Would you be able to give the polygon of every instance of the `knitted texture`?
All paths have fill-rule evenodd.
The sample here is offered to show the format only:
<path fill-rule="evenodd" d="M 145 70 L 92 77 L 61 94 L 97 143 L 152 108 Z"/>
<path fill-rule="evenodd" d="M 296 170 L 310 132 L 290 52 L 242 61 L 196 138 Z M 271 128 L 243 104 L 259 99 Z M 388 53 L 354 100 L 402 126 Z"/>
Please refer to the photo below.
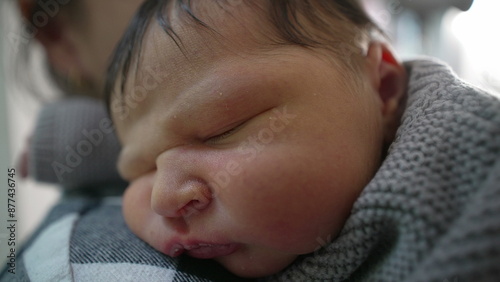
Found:
<path fill-rule="evenodd" d="M 121 182 L 116 169 L 116 162 L 120 149 L 119 143 L 114 133 L 114 129 L 103 104 L 97 100 L 85 98 L 74 98 L 59 101 L 48 105 L 43 108 L 38 117 L 29 152 L 29 172 L 37 181 L 60 184 L 67 189 L 105 183 Z"/>
<path fill-rule="evenodd" d="M 273 281 L 427 281 L 451 282 L 474 281 L 499 281 L 500 273 L 500 156 L 500 101 L 464 83 L 454 76 L 448 68 L 434 61 L 423 60 L 406 63 L 410 76 L 407 102 L 401 126 L 382 166 L 354 204 L 352 212 L 340 234 L 332 234 L 331 238 L 318 238 L 318 250 L 312 254 L 301 257 L 284 271 L 264 280 Z M 56 267 L 61 258 L 48 255 L 46 246 L 62 245 L 55 238 L 61 238 L 60 230 L 53 227 L 67 223 L 65 237 L 70 254 L 58 252 L 63 258 L 71 261 L 64 273 L 72 274 L 76 281 L 234 281 L 238 279 L 210 260 L 200 260 L 183 256 L 171 258 L 153 249 L 134 235 L 125 225 L 120 205 L 109 199 L 74 197 L 58 203 L 32 238 L 18 254 L 17 275 L 11 275 L 5 266 L 0 281 L 38 281 L 30 257 L 35 255 Z M 76 216 L 78 220 L 66 221 L 67 216 Z"/>
<path fill-rule="evenodd" d="M 410 73 L 409 95 L 405 112 L 396 139 L 380 169 L 355 203 L 351 215 L 340 234 L 329 244 L 330 238 L 318 238 L 318 251 L 302 258 L 279 275 L 274 276 L 268 280 L 290 281 L 417 281 L 498 281 L 500 274 L 500 187 L 500 100 L 466 84 L 459 80 L 448 67 L 433 61 L 415 61 L 406 64 Z"/>

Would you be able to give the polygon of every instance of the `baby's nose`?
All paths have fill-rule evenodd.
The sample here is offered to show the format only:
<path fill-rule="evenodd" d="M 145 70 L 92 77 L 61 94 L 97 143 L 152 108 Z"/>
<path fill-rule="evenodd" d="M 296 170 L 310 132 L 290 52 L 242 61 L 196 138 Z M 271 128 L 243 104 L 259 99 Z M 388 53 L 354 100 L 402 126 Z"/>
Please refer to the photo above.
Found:
<path fill-rule="evenodd" d="M 156 176 L 151 197 L 151 203 L 153 211 L 162 216 L 167 217 L 187 217 L 202 211 L 204 209 L 209 205 L 212 199 L 211 191 L 207 184 L 200 180 L 177 181 L 179 179 L 158 179 L 163 176 L 161 174 Z"/>

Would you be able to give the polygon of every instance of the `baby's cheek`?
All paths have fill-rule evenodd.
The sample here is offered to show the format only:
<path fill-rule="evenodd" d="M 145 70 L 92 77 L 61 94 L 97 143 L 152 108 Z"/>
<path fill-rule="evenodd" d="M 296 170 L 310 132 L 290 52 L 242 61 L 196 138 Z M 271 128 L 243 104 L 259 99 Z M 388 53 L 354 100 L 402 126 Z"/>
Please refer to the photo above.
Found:
<path fill-rule="evenodd" d="M 151 198 L 153 174 L 148 174 L 137 179 L 130 183 L 125 192 L 123 198 L 123 213 L 125 221 L 131 231 L 141 238 L 144 238 L 144 233 L 146 230 L 147 220 L 151 215 Z"/>

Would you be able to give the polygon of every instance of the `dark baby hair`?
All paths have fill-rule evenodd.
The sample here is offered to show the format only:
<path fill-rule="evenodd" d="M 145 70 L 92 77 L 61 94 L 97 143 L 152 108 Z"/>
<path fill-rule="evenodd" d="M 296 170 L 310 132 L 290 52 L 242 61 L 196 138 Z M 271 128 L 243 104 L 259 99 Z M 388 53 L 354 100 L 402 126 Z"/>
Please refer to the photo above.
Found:
<path fill-rule="evenodd" d="M 320 47 L 326 43 L 333 52 L 342 53 L 338 48 L 353 45 L 356 37 L 361 33 L 369 34 L 374 31 L 383 33 L 365 12 L 358 0 L 265 0 L 261 1 L 249 0 L 238 0 L 246 5 L 251 6 L 263 2 L 266 6 L 267 17 L 276 30 L 279 37 L 274 44 L 281 45 L 295 45 L 307 48 Z M 181 15 L 200 27 L 217 32 L 197 17 L 192 4 L 193 0 L 146 0 L 139 9 L 112 55 L 105 87 L 106 100 L 109 108 L 110 100 L 114 90 L 117 89 L 115 84 L 120 82 L 119 91 L 122 95 L 125 90 L 125 83 L 131 69 L 132 62 L 135 57 L 140 58 L 143 39 L 149 25 L 154 18 L 168 36 L 173 40 L 179 49 L 183 50 L 181 38 L 173 31 L 167 11 L 168 7 L 172 6 L 179 10 Z M 212 0 L 219 6 L 234 4 L 235 0 Z M 342 33 L 333 41 L 327 38 L 348 28 L 347 32 Z M 350 23 L 344 26 L 332 25 L 332 21 Z M 343 54 L 337 54 L 339 58 L 345 57 L 345 49 Z M 310 32 L 311 27 L 320 32 Z"/>

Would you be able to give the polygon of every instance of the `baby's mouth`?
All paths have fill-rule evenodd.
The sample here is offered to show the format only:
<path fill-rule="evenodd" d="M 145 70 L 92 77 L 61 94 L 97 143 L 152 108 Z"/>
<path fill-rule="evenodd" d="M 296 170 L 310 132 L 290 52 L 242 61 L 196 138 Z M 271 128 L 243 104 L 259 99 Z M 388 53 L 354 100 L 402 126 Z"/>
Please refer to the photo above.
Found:
<path fill-rule="evenodd" d="M 184 246 L 180 244 L 176 244 L 170 249 L 169 256 L 175 257 L 180 255 L 186 252 L 186 254 L 192 257 L 202 259 L 209 259 L 217 257 L 229 255 L 233 253 L 239 249 L 239 244 L 219 244 L 201 243 L 196 244 L 192 244 Z"/>

